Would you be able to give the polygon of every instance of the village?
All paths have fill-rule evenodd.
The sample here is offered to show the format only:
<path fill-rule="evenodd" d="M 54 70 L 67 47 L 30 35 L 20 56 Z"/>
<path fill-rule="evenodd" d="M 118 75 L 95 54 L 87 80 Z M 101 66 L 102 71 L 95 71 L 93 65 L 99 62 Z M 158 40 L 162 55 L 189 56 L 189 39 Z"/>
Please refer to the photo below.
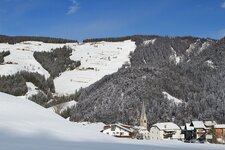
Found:
<path fill-rule="evenodd" d="M 179 126 L 173 122 L 161 122 L 153 124 L 150 128 L 150 130 L 148 130 L 147 117 L 146 115 L 144 103 L 143 102 L 142 109 L 140 119 L 140 126 L 135 126 L 118 123 L 106 125 L 104 126 L 103 130 L 101 130 L 102 133 L 120 138 L 127 138 L 145 140 L 178 140 L 183 142 L 192 143 L 208 143 L 225 144 L 225 124 L 217 124 L 216 121 L 206 120 L 202 121 L 196 120 L 194 120 L 182 126 Z"/>

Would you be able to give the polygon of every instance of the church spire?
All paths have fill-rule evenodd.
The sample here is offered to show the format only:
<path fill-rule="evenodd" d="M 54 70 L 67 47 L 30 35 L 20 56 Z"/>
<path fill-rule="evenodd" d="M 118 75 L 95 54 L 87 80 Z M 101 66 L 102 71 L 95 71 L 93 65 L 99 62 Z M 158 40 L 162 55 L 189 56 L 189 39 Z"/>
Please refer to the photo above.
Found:
<path fill-rule="evenodd" d="M 145 110 L 145 105 L 143 100 L 142 104 L 142 108 L 140 120 L 140 126 L 142 126 L 146 128 L 147 130 L 147 116 Z"/>

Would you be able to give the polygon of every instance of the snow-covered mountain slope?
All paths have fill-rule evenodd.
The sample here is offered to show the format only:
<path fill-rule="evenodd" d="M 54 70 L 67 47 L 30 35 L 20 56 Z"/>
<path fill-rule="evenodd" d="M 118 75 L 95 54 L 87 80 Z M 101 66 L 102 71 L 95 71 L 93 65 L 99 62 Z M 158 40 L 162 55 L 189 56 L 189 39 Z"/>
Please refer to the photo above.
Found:
<path fill-rule="evenodd" d="M 88 43 L 72 46 L 73 51 L 72 54 L 71 59 L 76 61 L 79 60 L 81 61 L 81 66 L 77 69 L 71 71 L 67 71 L 63 73 L 58 77 L 54 80 L 56 91 L 57 93 L 66 94 L 70 94 L 75 92 L 75 90 L 79 90 L 81 87 L 83 88 L 88 86 L 100 79 L 104 76 L 116 72 L 124 63 L 130 63 L 129 54 L 134 51 L 136 47 L 135 42 L 130 40 L 120 42 L 106 42 Z"/>
<path fill-rule="evenodd" d="M 12 45 L 13 44 L 0 43 L 0 52 L 6 51 L 10 51 L 10 55 L 4 57 L 4 63 L 0 67 L 0 75 L 9 75 L 14 74 L 20 71 L 37 72 L 47 78 L 50 77 L 49 72 L 43 68 L 39 62 L 33 56 L 34 52 L 49 52 L 53 49 L 65 46 L 71 47 L 73 51 L 70 59 L 77 61 L 77 60 L 81 61 L 81 66 L 75 70 L 62 72 L 61 75 L 54 80 L 56 91 L 59 94 L 70 94 L 75 92 L 75 90 L 86 87 L 100 79 L 104 76 L 115 72 L 124 64 L 130 62 L 129 56 L 130 52 L 134 51 L 136 47 L 135 42 L 128 40 L 127 41 L 117 42 L 94 42 L 82 44 L 74 43 L 58 44 L 29 41 L 19 43 Z"/>
<path fill-rule="evenodd" d="M 26 98 L 27 99 L 32 96 L 38 94 L 38 92 L 42 92 L 37 88 L 39 87 L 36 87 L 33 83 L 29 82 L 26 82 L 26 85 L 28 90 L 26 94 L 22 96 L 18 96 L 21 98 Z"/>
<path fill-rule="evenodd" d="M 43 134 L 45 138 L 46 137 L 52 138 L 60 140 L 79 141 L 113 141 L 112 138 L 106 136 L 97 131 L 85 129 L 82 128 L 82 124 L 77 124 L 70 122 L 50 111 L 26 99 L 17 98 L 0 92 L 0 132 L 12 136 L 25 136 L 32 137 L 39 136 Z"/>
<path fill-rule="evenodd" d="M 75 106 L 76 106 L 76 104 L 77 102 L 73 100 L 71 100 L 71 101 L 63 103 L 58 104 L 48 108 L 50 110 L 56 113 L 62 113 L 62 112 L 67 110 L 69 107 L 70 109 Z"/>
<path fill-rule="evenodd" d="M 38 52 L 45 51 L 51 51 L 51 49 L 54 49 L 60 47 L 62 47 L 66 44 L 55 44 L 47 43 L 32 41 L 25 41 L 27 42 L 23 42 L 15 44 L 0 43 L 0 52 L 5 51 L 10 51 L 10 55 L 6 56 L 4 59 L 4 65 L 0 65 L 0 75 L 9 75 L 14 74 L 20 71 L 37 72 L 42 75 L 46 75 L 45 76 L 47 79 L 50 75 L 35 59 L 33 56 L 33 52 L 38 51 Z"/>
<path fill-rule="evenodd" d="M 183 100 L 177 98 L 164 91 L 163 93 L 162 91 L 162 93 L 166 99 L 167 99 L 177 105 L 184 102 L 183 101 Z"/>
<path fill-rule="evenodd" d="M 187 144 L 181 142 L 171 141 L 142 141 L 138 140 L 118 139 L 103 134 L 98 131 L 104 125 L 100 123 L 93 124 L 73 123 L 68 121 L 64 119 L 52 112 L 28 100 L 19 98 L 2 93 L 0 93 L 0 150 L 41 150 L 84 150 L 96 149 L 101 150 L 128 149 L 132 150 L 141 149 L 146 150 L 150 149 L 161 150 L 178 150 L 180 149 L 187 150 L 191 149 L 196 150 L 210 150 L 215 149 L 220 150 L 224 149 L 224 146 L 220 145 Z"/>

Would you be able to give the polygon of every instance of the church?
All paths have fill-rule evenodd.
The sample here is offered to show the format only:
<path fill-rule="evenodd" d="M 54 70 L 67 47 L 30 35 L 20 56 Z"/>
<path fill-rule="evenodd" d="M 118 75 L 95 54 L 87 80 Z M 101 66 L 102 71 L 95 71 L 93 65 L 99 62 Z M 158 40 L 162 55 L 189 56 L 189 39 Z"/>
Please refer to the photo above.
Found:
<path fill-rule="evenodd" d="M 140 126 L 141 126 L 147 129 L 147 125 L 148 127 L 147 122 L 147 115 L 146 114 L 144 101 L 143 100 L 142 107 L 142 108 L 140 120 Z"/>
<path fill-rule="evenodd" d="M 148 128 L 147 120 L 147 116 L 146 114 L 144 101 L 143 100 L 142 105 L 140 120 L 140 126 L 137 128 L 139 128 L 138 131 L 139 135 L 141 138 L 142 139 L 150 139 L 150 134 L 147 128 Z"/>

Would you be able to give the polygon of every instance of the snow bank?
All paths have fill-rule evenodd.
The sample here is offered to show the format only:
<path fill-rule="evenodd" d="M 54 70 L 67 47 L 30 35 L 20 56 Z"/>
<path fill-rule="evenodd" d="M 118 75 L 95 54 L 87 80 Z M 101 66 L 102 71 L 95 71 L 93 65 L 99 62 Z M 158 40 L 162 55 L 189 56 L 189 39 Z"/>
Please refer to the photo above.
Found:
<path fill-rule="evenodd" d="M 188 144 L 176 141 L 157 141 L 143 140 L 121 139 L 105 135 L 99 132 L 104 124 L 100 123 L 93 124 L 85 123 L 73 123 L 66 120 L 52 112 L 28 100 L 14 97 L 0 92 L 0 150 L 63 150 L 96 150 L 107 150 L 124 149 L 135 150 L 139 149 L 146 150 L 152 149 L 157 150 L 203 150 L 224 150 L 224 145 L 202 144 Z"/>
<path fill-rule="evenodd" d="M 76 124 L 69 122 L 63 118 L 48 110 L 28 100 L 14 97 L 6 94 L 0 93 L 0 132 L 4 132 L 7 131 L 7 135 L 13 136 L 32 137 L 37 137 L 42 134 L 46 137 L 52 138 L 60 140 L 75 141 L 112 141 L 112 138 L 105 136 L 98 131 L 94 130 L 83 129 L 83 126 L 80 124 Z"/>

